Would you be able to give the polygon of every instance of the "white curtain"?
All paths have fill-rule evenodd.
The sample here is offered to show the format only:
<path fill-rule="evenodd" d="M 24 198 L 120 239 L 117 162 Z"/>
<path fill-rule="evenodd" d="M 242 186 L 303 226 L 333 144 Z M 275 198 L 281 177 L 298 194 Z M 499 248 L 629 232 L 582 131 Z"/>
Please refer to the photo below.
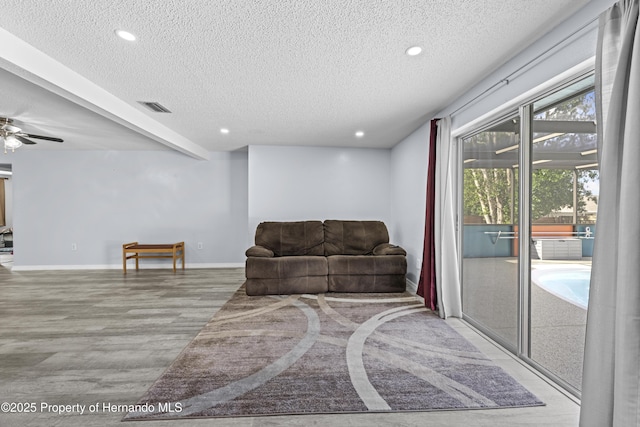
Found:
<path fill-rule="evenodd" d="M 640 33 L 638 29 L 638 0 L 622 0 L 601 15 L 596 60 L 596 89 L 597 93 L 600 190 L 587 324 L 580 421 L 580 426 L 640 426 L 640 155 Z"/>
<path fill-rule="evenodd" d="M 448 116 L 439 120 L 436 143 L 435 196 L 434 234 L 435 240 L 436 286 L 440 317 L 462 317 L 461 288 L 459 274 L 456 222 L 457 214 L 454 199 L 457 193 L 455 182 L 456 171 L 455 166 L 456 159 L 455 152 L 455 147 L 451 140 L 451 120 Z"/>

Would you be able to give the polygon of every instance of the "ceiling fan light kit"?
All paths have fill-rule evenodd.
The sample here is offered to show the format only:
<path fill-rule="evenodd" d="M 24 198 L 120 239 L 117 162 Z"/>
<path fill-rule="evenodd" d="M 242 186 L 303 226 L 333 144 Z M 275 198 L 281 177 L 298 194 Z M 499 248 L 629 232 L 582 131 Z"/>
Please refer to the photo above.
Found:
<path fill-rule="evenodd" d="M 7 154 L 9 148 L 13 152 L 24 144 L 32 145 L 37 143 L 26 138 L 40 139 L 44 140 L 63 143 L 62 139 L 53 137 L 24 133 L 21 128 L 12 125 L 13 121 L 11 118 L 0 117 L 0 139 L 4 146 L 4 153 Z"/>
<path fill-rule="evenodd" d="M 7 153 L 7 149 L 11 149 L 13 153 L 17 147 L 18 149 L 21 145 L 22 147 L 22 142 L 18 140 L 15 136 L 11 135 L 7 135 L 9 136 L 3 137 L 4 142 L 5 154 Z"/>

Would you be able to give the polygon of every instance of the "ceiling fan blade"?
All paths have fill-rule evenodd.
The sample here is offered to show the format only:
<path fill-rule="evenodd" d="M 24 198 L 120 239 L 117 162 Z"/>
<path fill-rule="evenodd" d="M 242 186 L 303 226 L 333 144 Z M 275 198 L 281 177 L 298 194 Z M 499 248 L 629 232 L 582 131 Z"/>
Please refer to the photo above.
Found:
<path fill-rule="evenodd" d="M 63 141 L 62 139 L 53 137 L 44 136 L 32 134 L 24 134 L 28 137 L 32 138 L 41 139 L 49 141 L 58 142 L 62 143 Z"/>
<path fill-rule="evenodd" d="M 18 135 L 14 135 L 14 137 L 24 144 L 26 144 L 33 145 L 37 143 L 30 140 Z"/>

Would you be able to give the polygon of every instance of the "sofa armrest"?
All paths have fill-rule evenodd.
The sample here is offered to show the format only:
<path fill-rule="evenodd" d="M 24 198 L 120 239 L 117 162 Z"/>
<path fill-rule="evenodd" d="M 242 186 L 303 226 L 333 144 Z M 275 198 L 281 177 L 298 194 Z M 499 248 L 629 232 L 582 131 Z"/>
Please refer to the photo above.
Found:
<path fill-rule="evenodd" d="M 388 243 L 383 243 L 376 246 L 373 250 L 373 255 L 402 255 L 406 256 L 406 251 L 402 247 Z"/>
<path fill-rule="evenodd" d="M 251 247 L 244 253 L 248 257 L 274 257 L 274 252 L 271 250 L 262 246 L 256 245 Z"/>

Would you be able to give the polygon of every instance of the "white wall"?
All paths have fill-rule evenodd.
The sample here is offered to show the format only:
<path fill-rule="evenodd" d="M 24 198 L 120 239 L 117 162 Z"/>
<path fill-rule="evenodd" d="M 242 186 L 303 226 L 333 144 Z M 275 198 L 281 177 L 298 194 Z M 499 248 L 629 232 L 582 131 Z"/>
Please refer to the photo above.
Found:
<path fill-rule="evenodd" d="M 207 266 L 244 263 L 245 242 L 239 238 L 247 228 L 247 153 L 212 153 L 209 161 L 196 160 L 179 153 L 166 151 L 124 152 L 102 151 L 30 151 L 23 149 L 12 154 L 13 173 L 14 269 L 58 266 L 96 268 L 121 267 L 121 244 L 132 241 L 147 243 L 167 243 L 185 241 L 187 265 Z M 155 260 L 148 260 L 143 263 L 147 265 Z M 202 250 L 196 247 L 202 241 Z M 77 250 L 72 250 L 72 244 L 76 244 Z"/>
<path fill-rule="evenodd" d="M 378 149 L 272 146 L 250 146 L 249 151 L 249 210 L 248 239 L 252 243 L 256 226 L 263 221 L 277 221 L 347 219 L 381 220 L 387 224 L 392 241 L 394 237 L 390 202 L 391 186 L 390 178 L 391 150 Z"/>

